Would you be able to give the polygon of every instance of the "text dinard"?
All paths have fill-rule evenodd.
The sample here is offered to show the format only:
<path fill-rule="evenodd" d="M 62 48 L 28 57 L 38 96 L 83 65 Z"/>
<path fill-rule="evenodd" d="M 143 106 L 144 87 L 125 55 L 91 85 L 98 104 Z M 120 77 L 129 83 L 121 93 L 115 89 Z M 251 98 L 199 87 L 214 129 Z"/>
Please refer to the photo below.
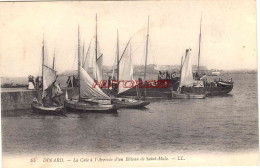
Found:
<path fill-rule="evenodd" d="M 123 157 L 105 158 L 100 157 L 88 158 L 74 158 L 69 160 L 62 158 L 43 158 L 43 162 L 113 162 L 128 161 L 132 162 L 137 161 L 168 161 L 169 159 L 168 157 L 164 156 L 162 156 L 157 157 Z"/>

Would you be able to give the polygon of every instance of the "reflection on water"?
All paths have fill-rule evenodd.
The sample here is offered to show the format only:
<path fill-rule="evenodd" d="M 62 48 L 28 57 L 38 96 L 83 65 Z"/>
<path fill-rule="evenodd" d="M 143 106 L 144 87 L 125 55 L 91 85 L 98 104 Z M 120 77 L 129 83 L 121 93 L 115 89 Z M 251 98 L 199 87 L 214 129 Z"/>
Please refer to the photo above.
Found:
<path fill-rule="evenodd" d="M 229 96 L 224 96 L 210 97 L 203 100 L 153 100 L 151 104 L 145 109 L 140 110 L 130 109 L 120 109 L 117 114 L 71 113 L 67 114 L 67 117 L 59 116 L 46 116 L 35 114 L 30 110 L 12 111 L 2 113 L 2 131 L 3 153 L 41 153 L 45 154 L 58 153 L 111 153 L 118 152 L 123 153 L 132 152 L 139 153 L 148 152 L 153 153 L 161 151 L 168 152 L 174 152 L 179 151 L 186 152 L 203 150 L 204 151 L 242 151 L 254 149 L 258 149 L 258 123 L 257 100 L 257 75 L 233 75 L 231 76 L 235 82 L 234 89 Z"/>

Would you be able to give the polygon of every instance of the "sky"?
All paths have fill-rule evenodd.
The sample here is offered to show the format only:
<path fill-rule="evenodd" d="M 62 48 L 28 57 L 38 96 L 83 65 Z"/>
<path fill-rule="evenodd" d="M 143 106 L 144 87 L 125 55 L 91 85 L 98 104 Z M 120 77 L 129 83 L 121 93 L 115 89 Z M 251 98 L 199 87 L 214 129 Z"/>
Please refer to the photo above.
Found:
<path fill-rule="evenodd" d="M 0 2 L 0 56 L 1 76 L 8 77 L 16 77 L 41 74 L 41 52 L 43 37 L 44 36 L 46 51 L 46 60 L 45 64 L 51 65 L 53 55 L 55 49 L 56 57 L 56 70 L 61 73 L 67 70 L 77 69 L 76 61 L 78 32 L 78 25 L 80 28 L 80 39 L 83 47 L 83 40 L 85 43 L 85 48 L 88 48 L 91 39 L 93 44 L 95 37 L 95 27 L 96 23 L 95 18 L 97 13 L 98 40 L 99 46 L 104 58 L 104 65 L 113 65 L 115 60 L 117 39 L 117 29 L 119 34 L 119 39 L 120 53 L 122 53 L 126 44 L 131 36 L 131 41 L 132 55 L 134 64 L 144 64 L 148 17 L 149 15 L 149 31 L 148 64 L 167 65 L 173 65 L 180 64 L 181 58 L 184 54 L 186 48 L 192 48 L 192 63 L 197 65 L 199 42 L 200 20 L 202 15 L 202 31 L 200 65 L 206 66 L 210 69 L 232 70 L 237 69 L 257 69 L 256 24 L 256 2 L 252 0 L 243 1 L 231 0 L 214 0 L 208 1 L 204 0 L 200 1 L 186 0 L 181 1 L 177 0 L 171 1 L 96 1 L 88 2 L 84 1 L 74 2 L 69 1 L 61 2 Z M 91 47 L 90 53 L 94 53 L 94 47 Z"/>

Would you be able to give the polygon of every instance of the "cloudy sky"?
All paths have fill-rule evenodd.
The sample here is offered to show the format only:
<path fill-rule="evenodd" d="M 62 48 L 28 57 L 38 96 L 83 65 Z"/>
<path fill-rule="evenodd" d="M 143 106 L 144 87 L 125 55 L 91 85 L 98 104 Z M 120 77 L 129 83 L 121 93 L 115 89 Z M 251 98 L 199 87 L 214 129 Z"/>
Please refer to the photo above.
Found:
<path fill-rule="evenodd" d="M 41 73 L 41 51 L 43 35 L 44 34 L 46 49 L 47 47 L 47 64 L 51 64 L 54 48 L 56 52 L 56 65 L 59 72 L 76 69 L 76 61 L 75 56 L 77 52 L 77 33 L 78 25 L 80 26 L 81 42 L 85 41 L 85 47 L 87 48 L 91 39 L 95 36 L 95 15 L 98 14 L 98 39 L 102 53 L 104 54 L 104 65 L 113 65 L 116 52 L 116 32 L 119 31 L 120 50 L 121 54 L 129 38 L 132 37 L 131 42 L 134 64 L 144 64 L 145 47 L 147 26 L 147 18 L 150 17 L 150 34 L 148 63 L 154 63 L 160 65 L 169 65 L 180 64 L 181 57 L 186 48 L 192 48 L 193 64 L 197 64 L 200 18 L 202 13 L 202 32 L 201 55 L 201 64 L 211 68 L 228 70 L 233 69 L 257 69 L 256 41 L 256 12 L 255 1 L 219 1 L 215 0 L 211 1 L 194 1 L 190 0 L 179 1 L 175 1 L 151 1 L 133 2 L 125 1 L 118 2 L 114 1 L 110 2 L 6 2 L 0 2 L 0 56 L 1 76 L 26 76 L 30 74 L 36 75 Z"/>

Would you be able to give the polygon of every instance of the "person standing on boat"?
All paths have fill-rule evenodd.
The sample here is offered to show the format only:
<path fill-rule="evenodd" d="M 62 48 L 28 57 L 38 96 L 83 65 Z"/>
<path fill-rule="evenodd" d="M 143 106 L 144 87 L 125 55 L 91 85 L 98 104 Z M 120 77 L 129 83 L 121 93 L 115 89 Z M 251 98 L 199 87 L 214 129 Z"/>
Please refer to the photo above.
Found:
<path fill-rule="evenodd" d="M 161 71 L 159 71 L 158 76 L 158 80 L 161 80 L 162 79 L 162 75 Z"/>
<path fill-rule="evenodd" d="M 41 89 L 43 84 L 42 81 L 43 81 L 42 77 L 39 77 L 39 89 Z"/>
<path fill-rule="evenodd" d="M 78 87 L 76 78 L 73 74 L 73 78 L 71 79 L 73 79 L 72 84 L 73 82 L 73 87 L 77 87 L 77 85 Z"/>
<path fill-rule="evenodd" d="M 165 73 L 164 71 L 161 75 L 161 79 L 167 79 L 165 77 Z"/>
<path fill-rule="evenodd" d="M 58 106 L 61 105 L 60 97 L 63 93 L 60 87 L 56 81 L 49 87 L 49 88 L 44 91 L 43 105 L 46 107 Z"/>
<path fill-rule="evenodd" d="M 166 71 L 166 79 L 170 79 L 170 75 L 168 71 Z"/>
<path fill-rule="evenodd" d="M 32 82 L 34 86 L 35 89 L 35 83 L 34 76 L 32 76 Z"/>
<path fill-rule="evenodd" d="M 115 76 L 113 76 L 111 83 L 112 81 L 112 90 L 113 94 L 115 94 L 117 90 L 116 91 L 117 82 Z"/>
<path fill-rule="evenodd" d="M 112 84 L 112 79 L 111 81 L 112 77 L 110 76 L 109 75 L 108 82 L 108 87 L 110 91 Z"/>
<path fill-rule="evenodd" d="M 51 94 L 52 105 L 59 106 L 61 105 L 61 102 L 60 97 L 63 93 L 58 83 L 55 81 L 51 89 L 52 89 L 51 92 L 52 96 Z"/>
<path fill-rule="evenodd" d="M 37 76 L 35 80 L 36 88 L 38 91 L 39 87 L 39 76 Z"/>
<path fill-rule="evenodd" d="M 72 87 L 72 83 L 71 78 L 69 75 L 67 82 L 66 81 L 67 85 L 68 89 L 70 87 Z"/>

